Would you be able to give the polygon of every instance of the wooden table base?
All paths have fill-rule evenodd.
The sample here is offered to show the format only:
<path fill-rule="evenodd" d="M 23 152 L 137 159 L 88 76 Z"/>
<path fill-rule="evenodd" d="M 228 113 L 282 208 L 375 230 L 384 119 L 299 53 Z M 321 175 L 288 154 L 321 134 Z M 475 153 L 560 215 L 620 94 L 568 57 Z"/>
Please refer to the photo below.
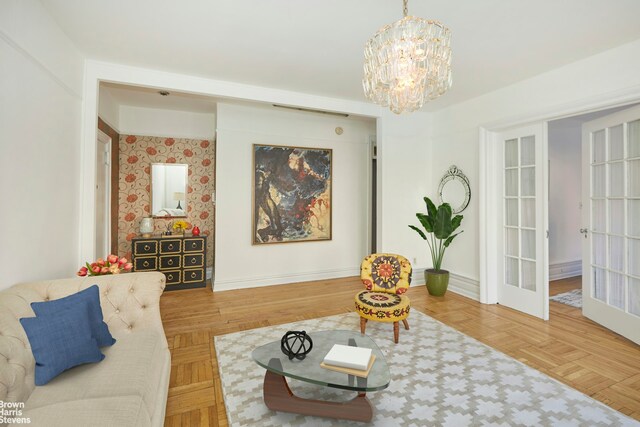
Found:
<path fill-rule="evenodd" d="M 365 393 L 358 393 L 357 397 L 349 401 L 343 402 L 333 402 L 301 398 L 293 394 L 289 387 L 285 377 L 267 370 L 265 376 L 263 389 L 264 401 L 267 407 L 272 410 L 315 416 L 342 419 L 355 421 L 370 422 L 373 416 L 373 408 Z"/>

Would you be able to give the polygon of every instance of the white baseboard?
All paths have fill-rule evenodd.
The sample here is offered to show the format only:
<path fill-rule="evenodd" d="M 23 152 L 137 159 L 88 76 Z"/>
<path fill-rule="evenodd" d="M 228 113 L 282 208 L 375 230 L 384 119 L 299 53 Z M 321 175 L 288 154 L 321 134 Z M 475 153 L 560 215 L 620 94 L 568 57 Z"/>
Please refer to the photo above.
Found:
<path fill-rule="evenodd" d="M 474 300 L 478 301 L 480 300 L 479 285 L 479 281 L 460 275 L 450 272 L 448 291 L 456 293 Z M 421 285 L 425 285 L 424 272 L 424 267 L 419 269 L 414 269 L 412 276 L 412 286 Z"/>
<path fill-rule="evenodd" d="M 566 262 L 553 264 L 549 265 L 549 280 L 551 281 L 558 280 L 571 277 L 580 276 L 582 273 L 582 261 L 580 260 Z"/>
<path fill-rule="evenodd" d="M 359 276 L 360 272 L 360 268 L 346 268 L 342 269 L 326 270 L 318 272 L 310 272 L 280 275 L 242 278 L 238 278 L 223 280 L 214 279 L 213 284 L 213 292 L 258 287 L 299 282 L 313 281 L 355 276 Z"/>

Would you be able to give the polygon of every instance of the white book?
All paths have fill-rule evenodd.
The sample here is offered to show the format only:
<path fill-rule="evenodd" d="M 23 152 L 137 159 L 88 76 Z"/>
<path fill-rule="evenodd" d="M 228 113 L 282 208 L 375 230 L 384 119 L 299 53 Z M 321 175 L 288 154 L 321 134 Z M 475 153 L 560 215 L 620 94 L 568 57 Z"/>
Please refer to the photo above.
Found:
<path fill-rule="evenodd" d="M 323 362 L 328 365 L 361 370 L 367 370 L 372 353 L 372 349 L 336 344 L 334 345 L 324 358 Z"/>

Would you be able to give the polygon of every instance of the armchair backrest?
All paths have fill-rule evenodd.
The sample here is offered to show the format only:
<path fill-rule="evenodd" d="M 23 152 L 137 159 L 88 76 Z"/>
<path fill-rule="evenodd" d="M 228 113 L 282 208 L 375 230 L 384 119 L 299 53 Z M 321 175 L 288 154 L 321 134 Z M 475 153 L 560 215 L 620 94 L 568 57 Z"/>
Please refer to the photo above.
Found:
<path fill-rule="evenodd" d="M 385 253 L 376 253 L 365 257 L 361 265 L 361 280 L 368 290 L 376 292 L 381 292 L 399 294 L 404 294 L 411 284 L 412 267 L 409 261 L 401 255 Z"/>

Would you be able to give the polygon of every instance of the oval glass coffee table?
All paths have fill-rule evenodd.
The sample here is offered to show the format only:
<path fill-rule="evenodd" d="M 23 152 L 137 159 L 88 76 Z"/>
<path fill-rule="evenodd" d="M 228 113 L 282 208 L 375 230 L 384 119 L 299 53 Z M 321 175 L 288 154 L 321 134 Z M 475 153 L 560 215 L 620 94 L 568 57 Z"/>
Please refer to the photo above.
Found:
<path fill-rule="evenodd" d="M 355 331 L 335 330 L 334 331 L 308 332 L 313 342 L 313 348 L 303 360 L 290 360 L 280 349 L 280 340 L 269 343 L 255 349 L 252 354 L 253 361 L 267 370 L 264 378 L 263 395 L 266 406 L 271 410 L 358 421 L 371 421 L 373 414 L 373 408 L 365 393 L 387 388 L 390 382 L 390 372 L 384 356 L 374 341 L 367 336 Z M 322 368 L 320 364 L 334 344 L 348 345 L 372 349 L 376 359 L 366 379 Z M 285 376 L 322 386 L 355 391 L 357 395 L 354 399 L 344 402 L 334 402 L 301 398 L 293 394 L 288 385 Z"/>

